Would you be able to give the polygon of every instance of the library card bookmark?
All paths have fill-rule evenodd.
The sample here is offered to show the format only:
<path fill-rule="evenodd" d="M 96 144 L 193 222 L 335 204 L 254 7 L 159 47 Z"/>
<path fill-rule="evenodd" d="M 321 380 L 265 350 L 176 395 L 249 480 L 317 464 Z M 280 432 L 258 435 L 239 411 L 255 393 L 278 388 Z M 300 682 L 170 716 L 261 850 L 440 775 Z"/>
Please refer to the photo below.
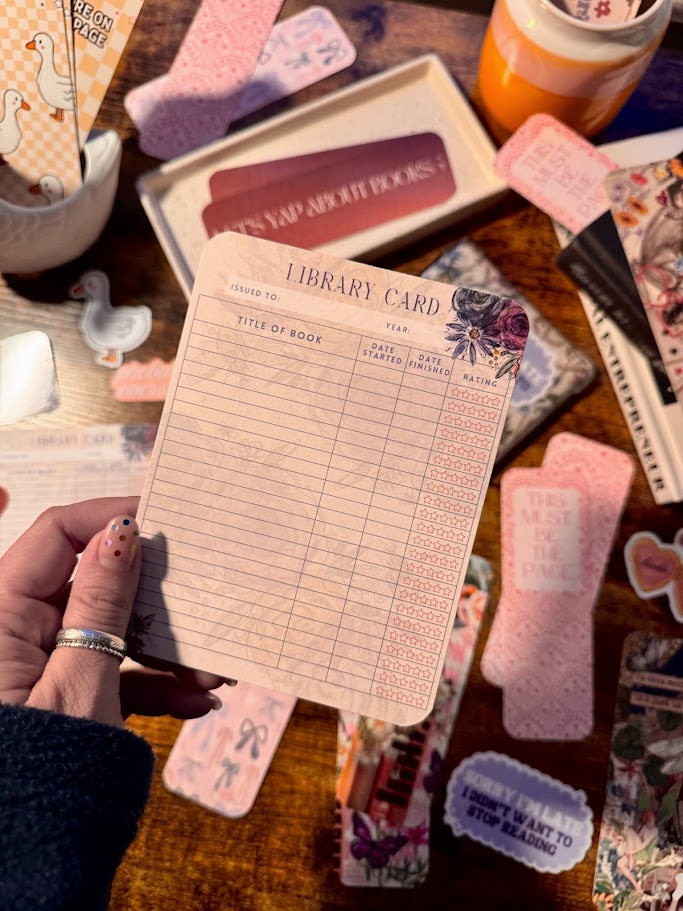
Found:
<path fill-rule="evenodd" d="M 433 706 L 470 554 L 529 325 L 521 306 L 509 299 L 371 267 L 235 233 L 213 237 L 203 253 L 138 514 L 144 543 L 142 576 L 132 626 L 137 651 L 401 725 L 414 724 L 426 716 Z"/>

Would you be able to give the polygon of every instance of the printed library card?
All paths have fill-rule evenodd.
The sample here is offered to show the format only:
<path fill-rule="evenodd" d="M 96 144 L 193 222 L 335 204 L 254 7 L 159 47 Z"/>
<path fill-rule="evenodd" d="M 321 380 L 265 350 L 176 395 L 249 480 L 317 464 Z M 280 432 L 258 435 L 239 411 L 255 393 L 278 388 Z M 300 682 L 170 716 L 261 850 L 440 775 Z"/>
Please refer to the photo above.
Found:
<path fill-rule="evenodd" d="M 683 640 L 636 632 L 627 637 L 623 648 L 614 719 L 607 784 L 599 839 L 593 890 L 593 904 L 598 911 L 618 908 L 622 911 L 674 911 L 680 907 L 683 896 L 683 878 L 681 780 L 683 773 Z"/>
<path fill-rule="evenodd" d="M 45 509 L 51 506 L 66 504 L 93 497 L 137 495 L 141 492 L 156 432 L 156 426 L 148 424 L 101 425 L 55 430 L 21 430 L 0 433 L 0 555 L 5 552 Z"/>
<path fill-rule="evenodd" d="M 204 251 L 139 512 L 146 547 L 136 609 L 136 625 L 144 654 L 166 658 L 401 725 L 421 721 L 433 706 L 471 548 L 528 331 L 523 309 L 511 299 L 444 285 L 234 233 L 214 237 Z"/>
<path fill-rule="evenodd" d="M 616 226 L 674 393 L 679 403 L 683 406 L 683 159 L 675 158 L 634 169 L 628 168 L 611 173 L 604 183 Z"/>
<path fill-rule="evenodd" d="M 71 195 L 82 185 L 75 111 L 75 96 L 64 14 L 54 3 L 23 3 L 18 0 L 5 0 L 0 11 L 0 152 L 0 197 L 20 206 L 45 206 L 45 200 L 35 189 L 43 177 L 51 176 L 60 198 Z"/>
<path fill-rule="evenodd" d="M 429 871 L 431 803 L 443 775 L 449 743 L 467 681 L 482 619 L 488 600 L 493 575 L 489 562 L 473 554 L 470 559 L 435 703 L 431 714 L 416 726 L 400 727 L 344 712 L 339 712 L 337 759 L 337 808 L 335 832 L 340 880 L 346 886 L 411 888 L 425 881 Z"/>

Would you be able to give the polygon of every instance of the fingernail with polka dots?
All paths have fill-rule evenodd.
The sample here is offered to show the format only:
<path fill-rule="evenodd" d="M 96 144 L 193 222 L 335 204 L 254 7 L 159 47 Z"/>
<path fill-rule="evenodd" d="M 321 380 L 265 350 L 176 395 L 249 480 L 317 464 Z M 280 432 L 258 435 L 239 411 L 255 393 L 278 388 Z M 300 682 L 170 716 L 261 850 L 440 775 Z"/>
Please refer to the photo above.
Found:
<path fill-rule="evenodd" d="M 106 568 L 127 571 L 131 569 L 140 546 L 140 534 L 139 527 L 135 519 L 129 516 L 120 516 L 113 519 L 107 526 L 101 539 L 98 556 L 100 564 Z"/>

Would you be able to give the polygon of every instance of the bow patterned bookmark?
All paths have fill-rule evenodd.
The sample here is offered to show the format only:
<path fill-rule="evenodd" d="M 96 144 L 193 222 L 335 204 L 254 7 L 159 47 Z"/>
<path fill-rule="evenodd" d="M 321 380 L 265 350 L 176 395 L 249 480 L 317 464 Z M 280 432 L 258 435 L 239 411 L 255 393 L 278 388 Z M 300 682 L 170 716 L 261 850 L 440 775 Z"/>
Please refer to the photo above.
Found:
<path fill-rule="evenodd" d="M 222 708 L 203 717 L 185 722 L 175 743 L 163 772 L 163 780 L 169 790 L 231 818 L 241 818 L 251 810 L 296 703 L 296 698 L 240 681 L 235 687 L 223 686 L 217 693 L 223 701 Z"/>

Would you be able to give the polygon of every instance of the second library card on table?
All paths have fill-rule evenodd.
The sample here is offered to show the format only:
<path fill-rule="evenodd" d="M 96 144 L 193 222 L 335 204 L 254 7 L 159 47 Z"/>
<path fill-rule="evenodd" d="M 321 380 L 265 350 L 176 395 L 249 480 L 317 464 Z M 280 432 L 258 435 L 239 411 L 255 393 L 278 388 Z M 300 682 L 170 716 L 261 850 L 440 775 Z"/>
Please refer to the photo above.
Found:
<path fill-rule="evenodd" d="M 215 237 L 204 251 L 139 512 L 144 543 L 143 572 L 132 627 L 132 646 L 139 651 L 400 724 L 411 724 L 425 716 L 432 706 L 471 549 L 528 330 L 526 315 L 514 301 L 231 233 Z"/>

